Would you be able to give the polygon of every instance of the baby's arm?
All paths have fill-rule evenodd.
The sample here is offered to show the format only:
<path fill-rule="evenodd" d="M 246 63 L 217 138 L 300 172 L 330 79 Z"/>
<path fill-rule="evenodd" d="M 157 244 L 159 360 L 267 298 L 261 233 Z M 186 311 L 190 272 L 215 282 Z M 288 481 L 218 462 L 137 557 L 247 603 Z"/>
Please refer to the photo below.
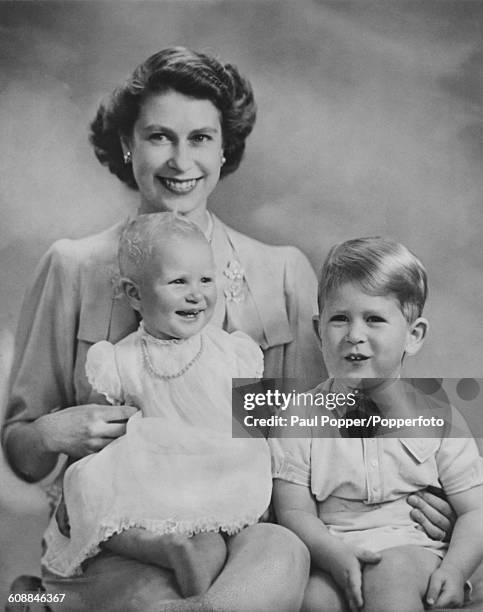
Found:
<path fill-rule="evenodd" d="M 447 553 L 440 566 L 431 576 L 426 597 L 428 605 L 432 607 L 450 607 L 456 605 L 462 605 L 464 583 L 471 575 L 483 558 L 483 485 L 478 485 L 468 490 L 448 496 L 449 501 L 456 512 L 457 518 Z"/>
<path fill-rule="evenodd" d="M 316 501 L 312 495 L 309 487 L 281 480 L 274 479 L 273 500 L 278 522 L 298 535 L 307 546 L 311 555 L 312 563 L 325 572 L 329 573 L 343 592 L 349 603 L 350 610 L 354 611 L 363 606 L 362 591 L 362 581 L 361 562 L 368 563 L 377 563 L 380 559 L 379 555 L 366 551 L 353 549 L 337 538 L 329 534 L 326 527 L 317 515 Z"/>

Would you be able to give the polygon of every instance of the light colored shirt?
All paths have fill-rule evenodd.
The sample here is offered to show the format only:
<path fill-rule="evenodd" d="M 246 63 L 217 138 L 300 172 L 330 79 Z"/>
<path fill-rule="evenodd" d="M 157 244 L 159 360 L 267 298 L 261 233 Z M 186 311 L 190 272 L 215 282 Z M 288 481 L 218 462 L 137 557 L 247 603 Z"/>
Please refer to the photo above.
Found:
<path fill-rule="evenodd" d="M 317 503 L 318 516 L 333 534 L 346 535 L 353 544 L 376 550 L 396 545 L 415 544 L 440 549 L 442 543 L 436 543 L 419 530 L 409 515 L 411 508 L 406 501 L 407 496 L 430 485 L 442 487 L 448 496 L 483 484 L 483 467 L 475 441 L 468 432 L 468 437 L 409 438 L 376 437 L 372 438 L 317 437 L 317 430 L 312 427 L 305 438 L 284 437 L 270 439 L 272 453 L 273 477 L 300 485 L 309 487 Z M 460 414 L 453 410 L 452 417 L 459 430 L 465 427 Z M 327 385 L 321 385 L 310 393 L 322 392 L 327 389 Z"/>

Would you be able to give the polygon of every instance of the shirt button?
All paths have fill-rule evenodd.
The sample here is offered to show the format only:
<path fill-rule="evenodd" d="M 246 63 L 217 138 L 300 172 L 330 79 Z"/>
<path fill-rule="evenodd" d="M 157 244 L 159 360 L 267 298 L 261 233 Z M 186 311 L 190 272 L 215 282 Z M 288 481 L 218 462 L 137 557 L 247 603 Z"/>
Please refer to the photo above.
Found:
<path fill-rule="evenodd" d="M 371 466 L 373 467 L 377 467 L 378 463 L 377 460 L 372 460 L 371 462 Z"/>

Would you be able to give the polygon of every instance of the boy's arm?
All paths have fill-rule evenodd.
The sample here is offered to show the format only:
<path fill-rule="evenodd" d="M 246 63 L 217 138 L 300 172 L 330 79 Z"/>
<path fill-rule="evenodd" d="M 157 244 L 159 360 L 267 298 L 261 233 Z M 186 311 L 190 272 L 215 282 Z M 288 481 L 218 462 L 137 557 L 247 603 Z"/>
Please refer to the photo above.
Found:
<path fill-rule="evenodd" d="M 442 566 L 450 565 L 458 567 L 466 579 L 469 578 L 483 558 L 483 485 L 479 485 L 464 491 L 447 497 L 456 512 L 457 519 L 446 556 L 442 562 Z"/>
<path fill-rule="evenodd" d="M 286 527 L 298 535 L 308 548 L 311 554 L 312 563 L 321 569 L 329 571 L 331 567 L 331 558 L 341 542 L 330 535 L 326 527 L 318 517 L 316 501 L 308 487 L 279 479 L 275 479 L 273 485 L 273 502 L 278 524 Z"/>
<path fill-rule="evenodd" d="M 483 485 L 479 485 L 465 491 L 448 496 L 448 500 L 456 512 L 457 518 L 447 553 L 440 566 L 431 577 L 427 594 L 427 600 L 430 605 L 434 604 L 438 607 L 444 607 L 459 603 L 453 597 L 461 597 L 462 589 L 465 580 L 469 578 L 483 558 Z M 461 594 L 451 592 L 457 588 L 461 583 Z"/>
<path fill-rule="evenodd" d="M 335 582 L 340 586 L 348 600 L 351 611 L 363 606 L 361 583 L 362 579 L 360 562 L 371 563 L 377 563 L 381 556 L 367 551 L 356 551 L 352 549 L 339 539 L 331 535 L 322 521 L 318 518 L 316 502 L 309 487 L 281 480 L 275 478 L 273 490 L 273 502 L 278 522 L 298 535 L 310 551 L 312 563 L 332 576 Z"/>

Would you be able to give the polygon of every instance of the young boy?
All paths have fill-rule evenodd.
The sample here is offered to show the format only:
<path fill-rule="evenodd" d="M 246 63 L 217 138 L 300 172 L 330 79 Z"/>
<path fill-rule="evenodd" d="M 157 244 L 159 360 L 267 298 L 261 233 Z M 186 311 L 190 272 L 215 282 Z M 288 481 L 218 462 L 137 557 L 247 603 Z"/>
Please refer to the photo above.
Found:
<path fill-rule="evenodd" d="M 417 612 L 427 607 L 448 607 L 462 604 L 465 583 L 483 557 L 483 473 L 476 444 L 471 437 L 447 438 L 433 432 L 433 437 L 319 437 L 313 429 L 307 438 L 271 438 L 274 468 L 274 506 L 279 522 L 296 533 L 309 548 L 312 559 L 312 571 L 302 610 L 331 611 L 362 608 L 373 611 Z M 422 316 L 427 290 L 426 272 L 418 259 L 402 245 L 382 238 L 364 238 L 345 242 L 333 248 L 323 266 L 319 284 L 319 315 L 316 326 L 326 366 L 332 379 L 316 388 L 312 394 L 343 389 L 361 395 L 363 389 L 387 398 L 400 375 L 404 357 L 416 354 L 423 344 L 428 323 Z M 428 485 L 442 487 L 458 516 L 450 545 L 432 540 L 410 520 L 406 497 Z M 344 408 L 335 408 L 333 416 L 344 417 Z"/>

